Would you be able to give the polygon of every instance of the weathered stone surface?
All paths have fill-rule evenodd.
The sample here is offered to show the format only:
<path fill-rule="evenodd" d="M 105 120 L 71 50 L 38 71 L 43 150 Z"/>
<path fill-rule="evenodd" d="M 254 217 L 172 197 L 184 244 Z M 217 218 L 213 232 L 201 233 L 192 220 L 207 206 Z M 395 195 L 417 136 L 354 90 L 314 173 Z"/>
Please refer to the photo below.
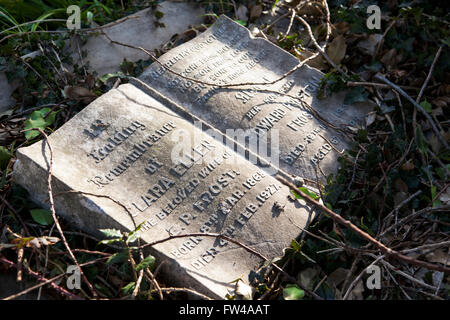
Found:
<path fill-rule="evenodd" d="M 229 129 L 257 130 L 260 137 L 266 136 L 269 141 L 273 133 L 278 132 L 279 136 L 280 167 L 288 173 L 312 179 L 316 178 L 315 167 L 319 166 L 319 178 L 336 171 L 338 165 L 336 149 L 340 151 L 349 146 L 346 138 L 341 132 L 330 128 L 324 121 L 318 119 L 300 100 L 310 105 L 320 117 L 339 127 L 351 126 L 355 127 L 362 122 L 369 106 L 364 104 L 350 106 L 343 104 L 345 93 L 333 94 L 329 99 L 319 100 L 316 96 L 319 81 L 323 78 L 323 73 L 306 65 L 272 85 L 250 85 L 226 88 L 204 84 L 263 83 L 273 81 L 280 78 L 299 63 L 295 57 L 264 39 L 252 37 L 248 30 L 225 16 L 221 16 L 219 20 L 208 30 L 194 39 L 177 47 L 160 57 L 160 62 L 182 76 L 202 81 L 203 83 L 194 82 L 176 75 L 157 63 L 153 63 L 139 78 L 151 88 L 135 83 L 141 88 L 157 98 L 167 98 L 180 107 L 185 108 L 223 132 Z"/>
<path fill-rule="evenodd" d="M 157 20 L 152 9 L 145 9 L 125 18 L 106 25 L 102 30 L 112 39 L 116 41 L 149 50 L 160 49 L 161 46 L 168 42 L 173 35 L 181 33 L 188 29 L 189 25 L 197 25 L 201 23 L 203 18 L 204 10 L 190 3 L 184 3 L 168 1 L 163 1 L 159 5 L 157 10 L 165 14 L 161 19 Z M 139 59 L 148 60 L 150 57 L 142 51 L 112 43 L 103 35 L 97 31 L 90 34 L 86 43 L 80 49 L 87 52 L 87 56 L 82 59 L 85 62 L 89 61 L 89 65 L 92 70 L 97 72 L 99 76 L 109 73 L 115 72 L 120 70 L 120 65 L 125 58 L 129 61 L 138 61 Z M 81 64 L 77 45 L 72 43 L 73 58 Z M 165 27 L 156 27 L 155 22 L 164 23 Z"/>
<path fill-rule="evenodd" d="M 219 142 L 131 84 L 126 84 L 110 91 L 97 99 L 49 137 L 53 152 L 53 189 L 57 213 L 85 231 L 95 234 L 102 228 L 117 228 L 129 230 L 142 223 L 141 236 L 148 243 L 176 234 L 213 232 L 227 235 L 251 247 L 270 259 L 282 255 L 283 249 L 299 234 L 313 214 L 306 204 L 288 200 L 288 188 Z M 191 237 L 171 240 L 154 246 L 154 253 L 160 260 L 165 260 L 164 269 L 169 278 L 179 286 L 191 287 L 223 299 L 229 288 L 235 287 L 230 282 L 255 270 L 261 261 L 255 256 L 234 244 L 213 238 Z M 47 171 L 49 163 L 49 149 L 43 140 L 32 145 L 18 150 L 13 179 L 27 190 L 34 201 L 48 207 Z M 60 193 L 70 190 L 82 191 L 84 194 Z M 85 193 L 107 196 L 111 198 L 88 195 Z M 126 206 L 126 210 L 112 199 Z"/>
<path fill-rule="evenodd" d="M 3 111 L 4 112 L 10 108 L 14 103 L 15 102 L 11 95 L 14 90 L 17 86 L 18 85 L 9 83 L 5 73 L 1 72 L 0 73 L 0 115 Z"/>

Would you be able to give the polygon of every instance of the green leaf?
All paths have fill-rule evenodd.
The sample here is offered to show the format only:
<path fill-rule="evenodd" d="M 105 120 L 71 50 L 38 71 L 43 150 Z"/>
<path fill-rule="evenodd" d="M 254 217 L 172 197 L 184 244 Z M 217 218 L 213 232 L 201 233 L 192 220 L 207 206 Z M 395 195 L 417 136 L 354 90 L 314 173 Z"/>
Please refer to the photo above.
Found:
<path fill-rule="evenodd" d="M 154 263 L 156 259 L 153 256 L 149 255 L 139 263 L 136 267 L 136 271 L 141 271 L 139 270 L 145 269 L 151 267 Z"/>
<path fill-rule="evenodd" d="M 0 146 L 0 168 L 1 170 L 5 170 L 9 162 L 12 155 L 11 154 L 9 150 L 2 146 Z"/>
<path fill-rule="evenodd" d="M 291 242 L 291 244 L 292 248 L 296 251 L 300 251 L 301 250 L 301 246 L 294 238 Z"/>
<path fill-rule="evenodd" d="M 42 225 L 48 225 L 52 223 L 53 223 L 53 219 L 52 214 L 50 210 L 38 209 L 31 209 L 30 212 L 34 221 Z"/>
<path fill-rule="evenodd" d="M 304 290 L 300 289 L 297 285 L 293 284 L 288 284 L 283 290 L 283 296 L 284 300 L 302 300 L 305 295 L 305 294 Z"/>
<path fill-rule="evenodd" d="M 376 236 L 375 235 L 371 229 L 366 225 L 365 225 L 363 221 L 364 217 L 361 217 L 360 224 L 362 228 L 363 229 L 372 236 Z"/>
<path fill-rule="evenodd" d="M 125 74 L 121 71 L 117 71 L 119 72 L 112 73 L 108 73 L 99 78 L 100 81 L 104 84 L 106 84 L 109 79 L 117 77 L 122 78 L 120 79 L 126 78 Z"/>
<path fill-rule="evenodd" d="M 108 264 L 121 263 L 127 261 L 129 257 L 128 254 L 128 250 L 126 249 L 122 251 L 114 254 L 109 257 L 106 263 Z"/>
<path fill-rule="evenodd" d="M 417 146 L 421 151 L 427 155 L 428 147 L 427 148 L 427 143 L 426 141 L 420 125 L 418 125 L 416 129 L 416 142 Z"/>
<path fill-rule="evenodd" d="M 122 291 L 126 294 L 131 294 L 135 288 L 135 282 L 130 282 L 129 284 L 122 288 Z"/>
<path fill-rule="evenodd" d="M 160 11 L 155 11 L 155 12 L 154 14 L 157 19 L 161 19 L 164 15 L 164 13 Z"/>
<path fill-rule="evenodd" d="M 435 185 L 431 185 L 431 199 L 434 199 L 436 197 L 437 193 L 437 189 Z M 438 199 L 437 199 L 433 201 L 432 207 L 437 207 L 441 205 L 441 201 Z"/>
<path fill-rule="evenodd" d="M 300 190 L 315 200 L 319 199 L 320 197 L 320 196 L 305 187 L 299 187 L 298 189 Z"/>
<path fill-rule="evenodd" d="M 120 230 L 114 229 L 100 229 L 99 231 L 103 233 L 106 237 L 111 238 L 122 238 L 122 234 Z"/>
<path fill-rule="evenodd" d="M 49 108 L 42 108 L 31 113 L 30 117 L 25 122 L 25 130 L 30 129 L 35 129 L 39 128 L 43 130 L 47 127 L 54 123 L 57 111 L 49 112 L 52 110 Z M 30 130 L 25 132 L 25 138 L 28 140 L 36 137 L 39 135 L 39 131 L 35 130 Z"/>
<path fill-rule="evenodd" d="M 246 26 L 247 22 L 243 20 L 236 20 L 238 19 L 234 20 L 236 22 L 242 25 L 242 26 Z"/>
<path fill-rule="evenodd" d="M 136 230 L 134 231 L 130 233 L 129 233 L 128 237 L 126 241 L 128 243 L 132 243 L 137 240 L 140 236 L 140 232 L 139 234 L 138 230 Z"/>
<path fill-rule="evenodd" d="M 354 104 L 352 103 L 367 101 L 369 94 L 364 87 L 354 87 L 347 93 L 344 99 L 344 104 L 349 105 Z"/>
<path fill-rule="evenodd" d="M 432 111 L 432 105 L 428 102 L 425 100 L 424 101 L 420 103 L 420 104 L 427 113 L 431 113 Z"/>

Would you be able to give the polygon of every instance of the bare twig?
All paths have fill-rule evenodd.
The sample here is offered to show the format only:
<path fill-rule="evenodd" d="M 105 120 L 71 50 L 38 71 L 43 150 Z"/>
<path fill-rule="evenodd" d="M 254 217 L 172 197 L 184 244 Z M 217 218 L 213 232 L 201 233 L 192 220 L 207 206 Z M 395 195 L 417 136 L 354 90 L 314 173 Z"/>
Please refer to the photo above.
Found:
<path fill-rule="evenodd" d="M 446 266 L 442 266 L 415 259 L 411 257 L 406 256 L 386 246 L 382 243 L 371 236 L 356 226 L 350 221 L 345 219 L 322 204 L 312 198 L 307 194 L 300 189 L 299 189 L 292 183 L 288 181 L 283 178 L 278 176 L 277 179 L 284 184 L 288 186 L 293 190 L 298 193 L 310 203 L 315 205 L 319 208 L 324 211 L 329 215 L 332 220 L 348 228 L 354 232 L 360 237 L 368 241 L 374 245 L 387 256 L 389 256 L 401 261 L 414 265 L 424 267 L 433 270 L 445 272 L 450 272 L 450 268 Z"/>
<path fill-rule="evenodd" d="M 291 281 L 295 282 L 298 286 L 313 297 L 319 300 L 322 300 L 322 298 L 313 292 L 307 289 L 293 277 L 269 259 L 259 252 L 240 242 L 234 239 L 221 234 L 215 233 L 191 233 L 187 234 L 183 234 L 173 235 L 162 239 L 147 243 L 141 246 L 141 248 L 149 247 L 178 238 L 193 237 L 210 237 L 219 238 L 224 240 L 235 244 L 249 252 L 255 255 L 264 261 L 268 262 L 278 271 L 282 273 Z"/>
<path fill-rule="evenodd" d="M 50 208 L 52 215 L 53 219 L 60 234 L 64 244 L 70 256 L 76 265 L 84 279 L 94 297 L 96 297 L 97 293 L 91 284 L 82 270 L 67 241 L 57 218 L 55 209 L 54 204 L 52 186 L 52 177 L 53 155 L 53 151 L 47 135 L 42 129 L 38 128 L 37 129 L 44 137 L 47 145 L 49 149 L 50 157 L 48 167 L 48 192 L 49 196 Z"/>
<path fill-rule="evenodd" d="M 442 46 L 440 46 L 434 58 L 430 68 L 427 76 L 416 99 L 416 102 L 419 103 L 422 96 L 427 86 L 435 67 L 437 60 L 438 60 L 442 50 Z"/>
<path fill-rule="evenodd" d="M 447 150 L 450 150 L 450 147 L 442 136 L 437 127 L 435 123 L 429 114 L 425 111 L 421 105 L 420 105 L 415 101 L 404 91 L 396 85 L 378 73 L 375 77 L 376 78 L 384 82 L 389 85 L 400 94 L 404 97 L 418 109 L 424 116 L 429 122 L 431 124 L 432 128 L 435 133 L 437 137 Z"/>

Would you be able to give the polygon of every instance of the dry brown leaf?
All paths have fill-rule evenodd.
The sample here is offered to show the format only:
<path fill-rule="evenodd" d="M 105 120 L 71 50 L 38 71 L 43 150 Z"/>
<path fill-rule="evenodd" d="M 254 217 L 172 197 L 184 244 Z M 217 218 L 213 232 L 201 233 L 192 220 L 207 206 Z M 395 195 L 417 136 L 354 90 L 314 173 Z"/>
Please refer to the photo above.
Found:
<path fill-rule="evenodd" d="M 343 35 L 347 33 L 347 32 L 350 28 L 350 24 L 348 22 L 344 22 L 342 21 L 335 24 L 334 23 L 335 30 L 337 33 Z"/>
<path fill-rule="evenodd" d="M 305 63 L 309 66 L 320 70 L 323 70 L 327 68 L 327 66 L 326 62 L 321 55 L 318 56 L 312 59 Z M 297 58 L 301 61 L 306 60 L 304 59 L 308 58 L 314 54 L 314 52 L 308 50 L 304 50 L 300 52 L 297 49 L 296 54 Z"/>
<path fill-rule="evenodd" d="M 368 38 L 358 42 L 357 47 L 362 53 L 369 55 L 373 57 L 375 55 L 377 47 L 382 39 L 383 38 L 381 34 L 372 34 L 368 36 Z"/>
<path fill-rule="evenodd" d="M 439 199 L 439 200 L 445 204 L 450 204 L 450 188 L 447 188 L 446 192 L 442 194 L 441 195 Z"/>
<path fill-rule="evenodd" d="M 429 262 L 436 263 L 440 263 L 445 265 L 450 266 L 450 255 L 442 250 L 440 249 L 436 249 L 438 250 L 435 250 L 426 255 L 425 257 Z"/>
<path fill-rule="evenodd" d="M 307 289 L 312 290 L 314 281 L 317 277 L 321 271 L 317 268 L 308 268 L 303 270 L 298 274 L 297 278 L 300 283 Z"/>
<path fill-rule="evenodd" d="M 443 108 L 447 107 L 447 106 L 450 102 L 450 97 L 438 97 L 432 101 L 432 105 L 433 104 L 439 107 L 439 108 Z"/>
<path fill-rule="evenodd" d="M 349 294 L 348 296 L 348 300 L 363 300 L 363 296 L 364 286 L 362 280 L 359 280 L 353 289 Z"/>
<path fill-rule="evenodd" d="M 75 86 L 65 86 L 64 89 L 64 94 L 67 98 L 81 101 L 85 103 L 89 103 L 96 99 L 97 97 L 94 93 L 90 91 L 90 90 L 83 87 Z"/>
<path fill-rule="evenodd" d="M 254 7 L 253 5 L 250 11 L 250 20 L 253 20 L 259 18 L 261 16 L 262 10 L 263 9 L 261 5 L 255 5 Z"/>
<path fill-rule="evenodd" d="M 375 121 L 376 117 L 376 112 L 374 111 L 375 112 L 371 112 L 366 115 L 366 125 L 367 127 L 371 125 Z"/>
<path fill-rule="evenodd" d="M 413 162 L 411 159 L 409 160 L 400 166 L 400 169 L 404 171 L 409 171 L 414 169 L 415 167 Z"/>
<path fill-rule="evenodd" d="M 397 178 L 394 183 L 395 189 L 398 191 L 408 192 L 408 186 L 406 184 L 402 179 L 398 178 Z"/>
<path fill-rule="evenodd" d="M 395 66 L 396 62 L 397 50 L 394 48 L 385 53 L 380 60 L 385 66 L 391 66 L 389 67 Z"/>
<path fill-rule="evenodd" d="M 327 277 L 327 281 L 331 284 L 332 284 L 336 287 L 340 285 L 346 278 L 348 274 L 349 270 L 347 269 L 341 268 L 339 268 L 334 271 Z"/>
<path fill-rule="evenodd" d="M 345 55 L 347 46 L 345 40 L 345 38 L 341 35 L 337 37 L 333 39 L 333 40 L 329 45 L 326 51 L 331 60 L 336 64 L 340 64 Z"/>

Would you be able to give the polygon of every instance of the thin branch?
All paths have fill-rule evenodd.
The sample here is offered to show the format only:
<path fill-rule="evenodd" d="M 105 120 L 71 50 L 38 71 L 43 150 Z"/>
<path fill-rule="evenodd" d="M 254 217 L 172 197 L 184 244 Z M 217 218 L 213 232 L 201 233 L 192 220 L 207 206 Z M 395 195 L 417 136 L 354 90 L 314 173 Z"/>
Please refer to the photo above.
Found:
<path fill-rule="evenodd" d="M 425 81 L 424 82 L 419 93 L 419 94 L 416 99 L 416 102 L 419 103 L 422 96 L 427 86 L 435 67 L 435 65 L 437 61 L 438 60 L 442 50 L 442 46 L 440 46 L 435 56 Z"/>
<path fill-rule="evenodd" d="M 450 272 L 450 268 L 446 266 L 442 266 L 415 259 L 411 257 L 406 256 L 386 246 L 382 243 L 371 236 L 356 226 L 350 221 L 345 219 L 322 204 L 312 198 L 307 194 L 290 182 L 279 176 L 277 176 L 277 179 L 284 184 L 290 187 L 294 191 L 298 193 L 310 203 L 315 205 L 324 211 L 329 215 L 332 220 L 346 227 L 356 233 L 360 237 L 368 241 L 376 246 L 381 251 L 386 255 L 397 259 L 398 260 L 414 265 L 424 267 L 433 270 L 445 272 Z"/>
<path fill-rule="evenodd" d="M 384 82 L 390 86 L 409 101 L 411 103 L 420 111 L 429 122 L 431 124 L 432 128 L 435 133 L 437 137 L 447 150 L 450 150 L 450 147 L 442 136 L 437 127 L 435 123 L 429 114 L 425 111 L 421 105 L 420 105 L 415 101 L 404 91 L 399 87 L 378 73 L 375 77 L 375 78 Z"/>
<path fill-rule="evenodd" d="M 53 219 L 60 234 L 64 244 L 70 256 L 76 265 L 93 295 L 96 298 L 97 294 L 91 283 L 89 281 L 84 273 L 81 268 L 66 239 L 58 220 L 55 209 L 54 204 L 53 194 L 52 187 L 52 178 L 53 156 L 53 151 L 47 135 L 42 129 L 38 128 L 37 129 L 44 137 L 47 145 L 49 149 L 50 156 L 48 168 L 48 190 L 50 206 L 51 211 Z"/>
<path fill-rule="evenodd" d="M 224 240 L 235 244 L 241 247 L 247 251 L 255 255 L 262 260 L 268 262 L 278 271 L 282 273 L 291 281 L 295 282 L 298 286 L 313 297 L 319 300 L 323 300 L 324 299 L 313 292 L 307 289 L 293 277 L 290 275 L 280 267 L 274 263 L 269 259 L 259 252 L 240 242 L 234 239 L 229 237 L 222 234 L 214 233 L 190 233 L 188 234 L 184 234 L 174 235 L 158 240 L 144 244 L 139 248 L 144 248 L 149 247 L 165 242 L 175 239 L 181 238 L 192 237 L 208 237 L 219 238 Z"/>

